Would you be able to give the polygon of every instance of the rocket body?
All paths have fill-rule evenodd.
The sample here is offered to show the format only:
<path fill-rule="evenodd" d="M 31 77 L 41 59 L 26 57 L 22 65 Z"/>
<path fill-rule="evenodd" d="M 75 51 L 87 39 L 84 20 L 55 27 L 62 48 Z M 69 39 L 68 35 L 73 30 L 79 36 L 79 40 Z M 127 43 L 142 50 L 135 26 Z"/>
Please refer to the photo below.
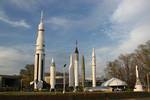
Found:
<path fill-rule="evenodd" d="M 45 55 L 44 44 L 44 25 L 43 20 L 41 15 L 41 21 L 38 27 L 38 33 L 36 42 L 35 57 L 34 72 L 34 89 L 38 89 L 39 90 L 43 88 L 43 84 L 44 72 Z"/>
<path fill-rule="evenodd" d="M 74 70 L 73 61 L 73 57 L 74 56 L 70 55 L 70 59 L 69 72 L 69 87 L 74 87 Z"/>
<path fill-rule="evenodd" d="M 55 89 L 56 79 L 56 69 L 54 60 L 52 58 L 52 63 L 50 67 L 50 82 L 51 90 Z"/>
<path fill-rule="evenodd" d="M 82 66 L 82 86 L 84 89 L 85 83 L 85 62 L 83 54 L 82 57 L 82 62 L 81 60 L 82 64 L 81 62 Z"/>
<path fill-rule="evenodd" d="M 138 67 L 136 64 L 136 79 L 139 79 Z"/>
<path fill-rule="evenodd" d="M 93 47 L 92 56 L 92 87 L 96 87 L 96 62 L 95 49 Z"/>
<path fill-rule="evenodd" d="M 78 87 L 79 85 L 79 54 L 77 46 L 74 54 L 74 77 L 75 83 L 75 87 Z"/>

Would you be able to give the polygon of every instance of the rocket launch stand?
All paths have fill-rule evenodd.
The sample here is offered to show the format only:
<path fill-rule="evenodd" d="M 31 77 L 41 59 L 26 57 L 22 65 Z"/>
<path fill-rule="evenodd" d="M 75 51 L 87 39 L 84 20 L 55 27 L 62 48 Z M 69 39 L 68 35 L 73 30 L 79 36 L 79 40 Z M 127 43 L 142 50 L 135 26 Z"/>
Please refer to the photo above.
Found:
<path fill-rule="evenodd" d="M 52 88 L 51 90 L 50 88 L 50 92 L 56 92 L 56 89 Z"/>
<path fill-rule="evenodd" d="M 139 79 L 137 79 L 136 82 L 134 91 L 137 92 L 139 92 L 144 91 L 141 83 Z"/>

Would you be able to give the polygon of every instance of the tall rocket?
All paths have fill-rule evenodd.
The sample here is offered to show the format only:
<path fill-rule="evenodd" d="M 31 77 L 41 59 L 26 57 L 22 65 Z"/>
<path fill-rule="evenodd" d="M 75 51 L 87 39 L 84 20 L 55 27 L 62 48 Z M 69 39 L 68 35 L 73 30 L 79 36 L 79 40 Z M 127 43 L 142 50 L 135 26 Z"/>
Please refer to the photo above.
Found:
<path fill-rule="evenodd" d="M 95 49 L 93 47 L 92 56 L 92 87 L 96 87 L 96 62 Z"/>
<path fill-rule="evenodd" d="M 76 42 L 76 46 L 74 54 L 74 74 L 75 86 L 75 90 L 79 85 L 79 54 L 77 44 L 77 40 Z"/>
<path fill-rule="evenodd" d="M 81 65 L 82 67 L 82 86 L 84 89 L 85 85 L 85 64 L 84 55 L 82 55 Z"/>
<path fill-rule="evenodd" d="M 74 70 L 73 61 L 73 57 L 71 53 L 70 57 L 70 61 L 69 70 L 69 87 L 74 87 Z"/>
<path fill-rule="evenodd" d="M 44 41 L 44 29 L 43 16 L 43 12 L 41 12 L 41 19 L 40 23 L 38 27 L 38 33 L 36 43 L 35 57 L 34 70 L 34 89 L 36 89 L 41 90 L 43 87 L 44 70 L 45 58 L 45 53 L 44 46 L 45 48 Z"/>
<path fill-rule="evenodd" d="M 56 69 L 54 60 L 52 59 L 51 65 L 50 68 L 50 87 L 51 85 L 50 91 L 51 91 L 55 90 L 56 76 Z"/>

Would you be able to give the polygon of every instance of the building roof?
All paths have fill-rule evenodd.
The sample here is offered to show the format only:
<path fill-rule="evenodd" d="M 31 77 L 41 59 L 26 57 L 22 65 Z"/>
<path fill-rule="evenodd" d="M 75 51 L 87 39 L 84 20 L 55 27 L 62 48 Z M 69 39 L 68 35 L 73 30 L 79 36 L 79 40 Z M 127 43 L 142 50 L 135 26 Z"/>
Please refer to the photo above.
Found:
<path fill-rule="evenodd" d="M 123 81 L 119 79 L 115 78 L 110 78 L 112 79 L 108 80 L 101 85 L 102 86 L 126 86 L 127 85 L 126 82 Z"/>
<path fill-rule="evenodd" d="M 0 75 L 1 78 L 5 78 L 16 79 L 21 78 L 21 76 L 19 75 Z"/>

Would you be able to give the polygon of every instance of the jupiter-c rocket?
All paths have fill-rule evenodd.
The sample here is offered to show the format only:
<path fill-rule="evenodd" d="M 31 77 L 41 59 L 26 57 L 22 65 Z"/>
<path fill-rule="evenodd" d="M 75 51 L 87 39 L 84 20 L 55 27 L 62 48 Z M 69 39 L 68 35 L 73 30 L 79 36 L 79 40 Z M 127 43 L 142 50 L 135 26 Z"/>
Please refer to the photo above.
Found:
<path fill-rule="evenodd" d="M 37 90 L 41 90 L 43 87 L 44 70 L 45 58 L 45 53 L 44 46 L 45 48 L 44 41 L 44 27 L 43 18 L 43 14 L 41 11 L 41 19 L 40 23 L 38 27 L 38 31 L 36 43 L 35 56 L 34 71 L 34 89 Z"/>

